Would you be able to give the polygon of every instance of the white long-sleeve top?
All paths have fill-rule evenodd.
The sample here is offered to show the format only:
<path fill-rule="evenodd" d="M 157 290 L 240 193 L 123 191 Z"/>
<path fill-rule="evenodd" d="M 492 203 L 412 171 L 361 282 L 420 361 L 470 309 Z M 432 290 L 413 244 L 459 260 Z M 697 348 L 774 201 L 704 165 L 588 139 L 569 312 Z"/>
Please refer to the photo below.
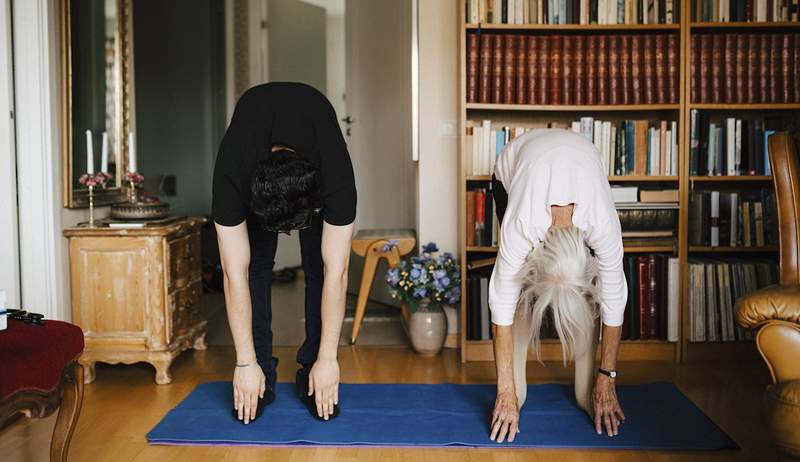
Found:
<path fill-rule="evenodd" d="M 534 129 L 515 139 L 507 145 L 497 159 L 494 174 L 508 192 L 508 204 L 501 224 L 499 252 L 489 286 L 489 300 L 492 322 L 497 325 L 512 325 L 522 283 L 520 271 L 527 256 L 544 238 L 552 223 L 551 206 L 574 204 L 572 224 L 583 231 L 586 243 L 594 252 L 598 262 L 601 294 L 601 315 L 604 325 L 617 326 L 622 325 L 627 297 L 627 288 L 622 261 L 624 252 L 620 225 L 606 174 L 603 170 L 599 152 L 593 144 L 584 137 L 573 132 L 557 129 Z"/>

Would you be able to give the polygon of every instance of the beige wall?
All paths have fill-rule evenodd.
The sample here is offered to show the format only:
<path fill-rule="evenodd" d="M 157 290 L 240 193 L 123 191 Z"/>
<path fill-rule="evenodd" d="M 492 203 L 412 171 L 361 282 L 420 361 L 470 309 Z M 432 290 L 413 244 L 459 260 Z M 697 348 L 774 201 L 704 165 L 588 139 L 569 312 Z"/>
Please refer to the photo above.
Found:
<path fill-rule="evenodd" d="M 419 0 L 419 136 L 420 150 L 418 170 L 418 230 L 420 243 L 435 241 L 443 251 L 457 252 L 457 217 L 458 165 L 457 161 L 458 143 L 458 28 L 458 0 Z"/>

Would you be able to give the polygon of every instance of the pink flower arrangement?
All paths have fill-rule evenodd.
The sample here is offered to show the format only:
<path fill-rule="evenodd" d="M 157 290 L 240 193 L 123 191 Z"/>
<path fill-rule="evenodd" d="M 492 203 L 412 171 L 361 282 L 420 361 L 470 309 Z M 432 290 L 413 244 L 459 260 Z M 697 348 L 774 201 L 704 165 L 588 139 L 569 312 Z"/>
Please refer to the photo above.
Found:
<path fill-rule="evenodd" d="M 141 174 L 137 172 L 128 172 L 124 174 L 123 180 L 126 182 L 131 182 L 135 184 L 141 184 L 144 180 L 144 176 Z"/>
<path fill-rule="evenodd" d="M 101 173 L 91 174 L 87 173 L 82 175 L 79 179 L 80 184 L 88 187 L 91 186 L 93 187 L 98 186 L 104 186 L 108 178 L 106 173 Z"/>

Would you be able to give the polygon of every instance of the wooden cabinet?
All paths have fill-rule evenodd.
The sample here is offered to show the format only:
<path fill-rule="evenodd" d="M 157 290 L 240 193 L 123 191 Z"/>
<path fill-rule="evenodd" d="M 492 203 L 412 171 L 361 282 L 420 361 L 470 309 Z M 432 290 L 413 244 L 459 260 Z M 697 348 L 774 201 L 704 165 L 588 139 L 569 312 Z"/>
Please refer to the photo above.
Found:
<path fill-rule="evenodd" d="M 130 229 L 94 228 L 79 227 L 66 229 L 63 234 L 69 239 L 73 322 L 83 329 L 85 337 L 85 350 L 80 360 L 86 371 L 85 378 L 87 383 L 95 379 L 95 362 L 131 364 L 137 362 L 148 362 L 156 368 L 155 382 L 159 384 L 171 383 L 170 365 L 173 359 L 181 352 L 191 347 L 200 350 L 205 349 L 206 320 L 202 319 L 200 309 L 202 292 L 200 227 L 206 220 L 202 218 L 184 218 L 164 225 Z"/>

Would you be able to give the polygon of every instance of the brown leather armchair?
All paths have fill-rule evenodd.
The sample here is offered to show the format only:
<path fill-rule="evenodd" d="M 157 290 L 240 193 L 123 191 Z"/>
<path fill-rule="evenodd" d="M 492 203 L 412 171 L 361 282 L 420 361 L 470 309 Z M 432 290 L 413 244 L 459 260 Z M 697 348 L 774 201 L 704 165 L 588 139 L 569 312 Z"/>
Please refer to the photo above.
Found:
<path fill-rule="evenodd" d="M 797 150 L 797 142 L 788 133 L 777 133 L 769 138 L 769 159 L 776 192 L 779 232 L 780 272 L 780 283 L 759 290 L 739 299 L 736 308 L 738 323 L 743 327 L 757 329 L 756 344 L 771 373 L 774 384 L 767 389 L 764 405 L 768 429 L 782 456 L 789 460 L 800 460 L 800 168 Z"/>

